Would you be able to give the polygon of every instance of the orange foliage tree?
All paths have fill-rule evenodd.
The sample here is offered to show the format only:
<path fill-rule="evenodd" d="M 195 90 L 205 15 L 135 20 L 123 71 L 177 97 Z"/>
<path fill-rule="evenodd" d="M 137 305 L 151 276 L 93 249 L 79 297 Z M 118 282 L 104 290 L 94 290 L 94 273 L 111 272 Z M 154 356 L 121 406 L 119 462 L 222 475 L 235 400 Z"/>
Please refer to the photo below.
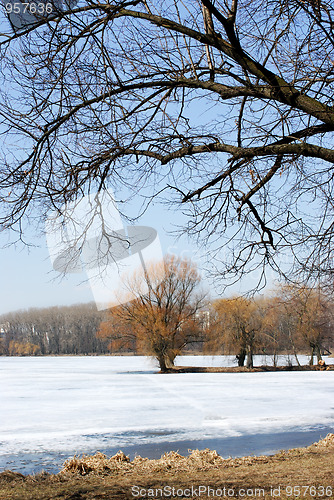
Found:
<path fill-rule="evenodd" d="M 199 288 L 200 276 L 194 264 L 189 260 L 167 255 L 162 262 L 152 265 L 142 274 L 136 274 L 128 279 L 127 286 L 129 297 L 137 296 L 133 301 L 124 299 L 120 305 L 109 310 L 107 318 L 101 325 L 98 337 L 111 340 L 111 346 L 115 347 L 126 346 L 136 348 L 137 352 L 154 356 L 158 360 L 161 371 L 165 371 L 172 367 L 176 356 L 190 343 L 201 341 L 203 329 L 199 312 L 204 304 L 204 294 Z"/>
<path fill-rule="evenodd" d="M 9 342 L 8 353 L 11 356 L 29 356 L 36 355 L 40 353 L 40 349 L 38 345 L 28 342 L 20 342 L 12 340 Z"/>
<path fill-rule="evenodd" d="M 230 351 L 236 352 L 237 361 L 239 366 L 244 366 L 245 362 L 247 367 L 252 368 L 254 351 L 260 347 L 260 336 L 262 325 L 262 314 L 259 302 L 239 296 L 227 299 L 219 299 L 212 303 L 212 324 L 210 330 L 210 342 L 216 350 L 219 344 Z"/>

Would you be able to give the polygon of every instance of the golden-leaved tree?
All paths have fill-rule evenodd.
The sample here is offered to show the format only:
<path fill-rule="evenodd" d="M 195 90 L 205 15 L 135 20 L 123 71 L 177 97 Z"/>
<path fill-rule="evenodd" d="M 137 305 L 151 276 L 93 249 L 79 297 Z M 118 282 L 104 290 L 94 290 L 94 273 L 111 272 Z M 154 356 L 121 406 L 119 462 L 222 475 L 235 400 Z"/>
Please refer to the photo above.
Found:
<path fill-rule="evenodd" d="M 126 281 L 130 297 L 137 296 L 134 300 L 124 301 L 118 306 L 110 309 L 106 320 L 102 323 L 98 334 L 100 338 L 109 338 L 113 347 L 125 346 L 136 347 L 137 352 L 154 356 L 158 360 L 161 371 L 166 371 L 174 365 L 175 358 L 187 344 L 202 340 L 202 329 L 200 311 L 204 304 L 204 294 L 199 290 L 200 276 L 194 264 L 187 260 L 172 256 L 166 256 L 163 261 L 149 266 L 144 273 L 135 274 Z"/>
<path fill-rule="evenodd" d="M 235 352 L 239 366 L 244 366 L 245 362 L 248 368 L 253 368 L 253 357 L 255 350 L 260 346 L 260 336 L 263 319 L 261 312 L 260 302 L 240 296 L 231 298 L 218 300 L 213 303 L 213 324 L 211 330 L 211 340 L 214 339 L 214 343 L 219 343 L 229 350 Z"/>

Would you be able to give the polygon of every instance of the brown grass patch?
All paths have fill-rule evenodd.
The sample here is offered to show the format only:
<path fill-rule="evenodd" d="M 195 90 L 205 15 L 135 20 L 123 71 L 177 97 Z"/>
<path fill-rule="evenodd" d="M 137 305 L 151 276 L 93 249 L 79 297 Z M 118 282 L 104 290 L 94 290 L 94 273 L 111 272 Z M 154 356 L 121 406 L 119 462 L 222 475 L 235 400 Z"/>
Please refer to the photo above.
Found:
<path fill-rule="evenodd" d="M 268 365 L 264 365 L 251 368 L 235 366 L 231 367 L 206 367 L 184 366 L 176 366 L 167 370 L 165 373 L 175 374 L 180 373 L 246 373 L 269 372 L 287 372 L 295 371 L 293 372 L 308 371 L 334 371 L 334 365 L 325 365 L 303 365 L 299 366 L 295 365 L 279 366 L 276 367 Z"/>
<path fill-rule="evenodd" d="M 8 470 L 0 474 L 0 500 L 35 500 L 114 499 L 120 500 L 137 498 L 131 494 L 134 484 L 151 494 L 139 498 L 165 498 L 160 495 L 154 496 L 155 490 L 160 491 L 166 486 L 184 491 L 192 486 L 196 490 L 202 484 L 217 490 L 224 488 L 235 491 L 234 498 L 242 498 L 239 494 L 241 488 L 263 491 L 264 495 L 247 495 L 247 498 L 260 498 L 273 499 L 272 489 L 280 487 L 280 499 L 297 498 L 286 494 L 286 486 L 305 486 L 299 498 L 307 499 L 316 498 L 331 498 L 327 495 L 314 495 L 315 491 L 321 493 L 320 486 L 331 487 L 334 495 L 333 471 L 334 467 L 334 434 L 328 434 L 324 439 L 306 448 L 298 448 L 280 452 L 272 456 L 232 458 L 224 459 L 215 450 L 190 450 L 189 455 L 185 457 L 175 452 L 165 453 L 159 460 L 151 460 L 138 456 L 132 461 L 121 451 L 109 458 L 100 452 L 92 456 L 84 455 L 80 457 L 74 456 L 66 461 L 62 470 L 56 476 L 44 473 L 33 476 L 25 476 Z M 178 496 L 173 498 L 199 498 L 197 490 L 197 496 Z M 200 499 L 214 498 L 212 494 L 208 496 L 201 494 Z M 309 490 L 310 486 L 314 486 L 316 490 Z"/>

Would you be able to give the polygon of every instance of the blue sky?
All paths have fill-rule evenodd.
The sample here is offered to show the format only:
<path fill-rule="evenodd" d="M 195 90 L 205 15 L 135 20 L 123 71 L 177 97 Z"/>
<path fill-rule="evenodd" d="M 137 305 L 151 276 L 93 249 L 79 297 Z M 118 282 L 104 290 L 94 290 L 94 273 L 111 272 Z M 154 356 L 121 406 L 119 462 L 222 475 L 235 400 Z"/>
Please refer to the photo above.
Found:
<path fill-rule="evenodd" d="M 21 242 L 15 244 L 7 245 L 10 241 L 14 241 L 14 233 L 9 240 L 9 234 L 2 233 L 0 241 L 0 274 L 1 278 L 0 295 L 0 314 L 15 310 L 33 307 L 45 307 L 55 305 L 68 305 L 76 303 L 93 301 L 93 296 L 85 273 L 71 274 L 64 276 L 54 270 L 50 259 L 45 234 L 35 235 L 35 228 L 31 227 L 25 233 L 25 239 L 33 246 L 26 246 Z M 164 205 L 156 203 L 149 208 L 139 221 L 140 225 L 146 225 L 154 228 L 158 231 L 163 253 L 172 253 L 190 258 L 201 266 L 200 260 L 206 260 L 199 248 L 185 236 L 178 238 L 173 233 L 185 217 L 178 211 L 170 211 Z"/>
<path fill-rule="evenodd" d="M 25 245 L 21 242 L 13 243 L 16 238 L 15 233 L 0 233 L 0 314 L 12 311 L 34 307 L 46 307 L 56 305 L 68 305 L 76 303 L 93 301 L 93 296 L 85 273 L 62 276 L 53 269 L 49 254 L 45 235 L 41 232 L 36 235 L 36 228 L 32 226 L 24 229 L 24 239 L 30 246 Z M 157 203 L 150 206 L 138 223 L 155 228 L 158 232 L 164 254 L 173 253 L 198 261 L 198 249 L 194 243 L 189 241 L 187 237 L 178 238 L 174 235 L 168 234 L 176 231 L 177 226 L 186 220 L 180 211 L 171 211 L 164 204 Z M 132 199 L 131 203 L 123 208 L 124 212 L 135 217 L 142 209 L 142 199 Z M 10 32 L 9 23 L 2 18 L 0 22 L 1 31 Z"/>
<path fill-rule="evenodd" d="M 0 314 L 22 309 L 60 305 L 68 305 L 93 301 L 93 296 L 85 273 L 62 275 L 53 269 L 49 254 L 45 235 L 41 234 L 36 237 L 32 227 L 25 232 L 26 240 L 35 246 L 26 246 L 21 243 L 8 246 L 8 235 L 2 233 L 0 241 L 0 275 L 1 279 L 0 294 Z M 210 294 L 212 298 L 221 295 L 220 288 L 206 278 L 206 272 L 207 256 L 204 250 L 198 246 L 186 236 L 176 237 L 175 232 L 177 227 L 186 220 L 184 215 L 178 210 L 173 211 L 168 209 L 162 204 L 156 203 L 140 218 L 138 224 L 153 227 L 158 232 L 162 248 L 164 254 L 175 254 L 189 258 L 197 264 L 202 276 L 203 286 Z M 257 283 L 255 274 L 246 276 L 242 281 L 227 289 L 226 295 L 245 292 Z M 269 288 L 273 283 L 273 276 L 269 274 Z"/>

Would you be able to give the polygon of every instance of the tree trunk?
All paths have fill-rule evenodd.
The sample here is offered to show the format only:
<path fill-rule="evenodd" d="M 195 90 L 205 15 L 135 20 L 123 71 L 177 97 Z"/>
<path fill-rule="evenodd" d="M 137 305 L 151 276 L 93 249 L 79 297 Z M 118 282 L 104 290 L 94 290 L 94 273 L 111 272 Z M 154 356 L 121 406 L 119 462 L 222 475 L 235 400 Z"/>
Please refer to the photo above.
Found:
<path fill-rule="evenodd" d="M 291 330 L 289 328 L 289 337 L 293 350 L 294 356 L 296 360 L 297 364 L 299 367 L 301 366 L 298 358 L 297 352 L 293 339 Z"/>
<path fill-rule="evenodd" d="M 277 366 L 278 356 L 275 348 L 273 355 L 273 365 L 275 369 Z"/>
<path fill-rule="evenodd" d="M 157 358 L 161 372 L 166 372 L 170 369 L 174 367 L 174 357 L 173 359 L 169 356 L 166 354 L 161 354 L 157 356 Z"/>
<path fill-rule="evenodd" d="M 294 356 L 296 360 L 298 366 L 300 367 L 301 366 L 300 363 L 299 359 L 297 355 L 296 351 L 294 351 Z"/>
<path fill-rule="evenodd" d="M 319 344 L 316 344 L 315 349 L 315 350 L 317 357 L 317 362 L 320 363 L 318 362 L 322 360 L 321 351 Z"/>
<path fill-rule="evenodd" d="M 314 358 L 315 346 L 313 345 L 309 346 L 311 347 L 311 351 L 309 365 L 312 366 L 314 365 Z"/>
<path fill-rule="evenodd" d="M 243 367 L 245 362 L 246 354 L 246 349 L 244 348 L 242 348 L 239 353 L 239 354 L 236 355 L 236 358 L 238 362 L 238 366 L 241 367 Z"/>
<path fill-rule="evenodd" d="M 253 368 L 253 352 L 251 347 L 249 345 L 247 348 L 247 362 L 246 364 L 247 368 Z"/>

